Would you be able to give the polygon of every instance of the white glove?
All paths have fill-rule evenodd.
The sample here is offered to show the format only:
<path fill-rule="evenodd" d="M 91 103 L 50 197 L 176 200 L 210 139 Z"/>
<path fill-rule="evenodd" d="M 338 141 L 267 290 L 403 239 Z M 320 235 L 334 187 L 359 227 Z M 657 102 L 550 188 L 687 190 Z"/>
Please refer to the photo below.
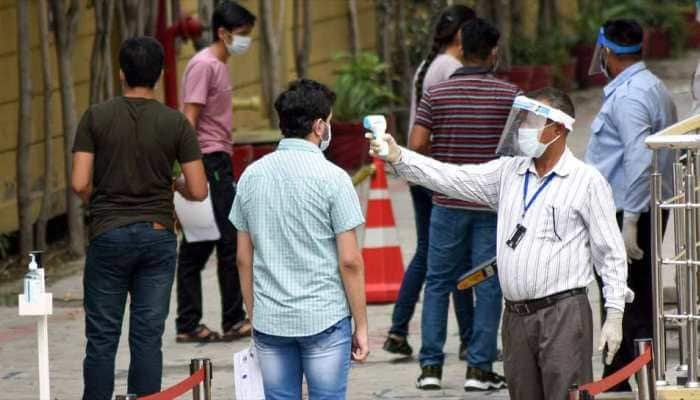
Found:
<path fill-rule="evenodd" d="M 619 349 L 622 338 L 622 329 L 623 313 L 617 309 L 611 308 L 606 308 L 607 316 L 601 330 L 599 351 L 603 351 L 607 343 L 607 356 L 605 360 L 605 364 L 610 365 L 614 356 Z"/>
<path fill-rule="evenodd" d="M 400 160 L 401 156 L 401 149 L 391 135 L 387 134 L 384 135 L 382 140 L 376 140 L 372 133 L 368 133 L 364 136 L 370 140 L 370 148 L 369 155 L 380 158 L 387 161 L 391 163 L 396 163 Z M 389 150 L 388 154 L 385 156 L 379 156 L 380 149 L 383 142 L 387 143 Z"/>
<path fill-rule="evenodd" d="M 622 232 L 625 247 L 628 259 L 635 260 L 641 260 L 644 255 L 644 251 L 639 247 L 637 242 L 638 230 L 637 226 L 640 215 L 637 213 L 632 213 L 624 212 Z"/>

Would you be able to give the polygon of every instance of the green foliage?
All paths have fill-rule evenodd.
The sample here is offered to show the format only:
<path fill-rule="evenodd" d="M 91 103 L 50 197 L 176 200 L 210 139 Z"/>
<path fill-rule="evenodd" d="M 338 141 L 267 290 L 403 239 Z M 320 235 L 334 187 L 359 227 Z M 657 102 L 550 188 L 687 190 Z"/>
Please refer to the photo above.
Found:
<path fill-rule="evenodd" d="M 333 109 L 334 119 L 346 121 L 356 121 L 366 115 L 385 111 L 391 102 L 397 99 L 390 86 L 386 84 L 383 78 L 388 66 L 380 60 L 377 54 L 369 52 L 361 52 L 355 57 L 342 53 L 335 56 L 334 60 L 341 60 L 346 62 L 336 71 L 336 80 L 333 87 L 337 97 Z"/>
<path fill-rule="evenodd" d="M 586 1 L 574 21 L 577 33 L 576 42 L 580 43 L 595 44 L 601 25 L 607 20 L 611 19 L 626 18 L 635 19 L 647 30 L 653 27 L 665 29 L 670 33 L 674 54 L 678 54 L 682 51 L 686 35 L 682 12 L 686 9 L 683 5 L 672 2 L 659 2 L 652 0 L 619 0 L 614 2 L 604 1 Z"/>
<path fill-rule="evenodd" d="M 531 40 L 524 36 L 515 36 L 511 38 L 511 65 L 530 65 L 535 63 L 536 55 L 535 44 Z"/>

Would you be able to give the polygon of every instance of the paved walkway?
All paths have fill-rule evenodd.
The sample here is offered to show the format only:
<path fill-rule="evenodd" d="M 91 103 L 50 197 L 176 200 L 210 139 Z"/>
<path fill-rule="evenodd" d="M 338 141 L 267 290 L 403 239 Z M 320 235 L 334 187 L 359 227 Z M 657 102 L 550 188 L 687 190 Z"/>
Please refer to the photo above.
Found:
<path fill-rule="evenodd" d="M 419 371 L 416 359 L 398 359 L 380 350 L 390 323 L 392 305 L 371 305 L 369 310 L 371 355 L 367 363 L 354 366 L 351 372 L 348 399 L 508 399 L 506 391 L 490 393 L 466 394 L 462 389 L 466 365 L 457 358 L 459 342 L 454 318 L 450 312 L 443 390 L 432 392 L 420 392 L 413 387 Z M 57 300 L 54 315 L 49 318 L 52 391 L 52 398 L 63 400 L 79 398 L 82 388 L 82 360 L 84 353 L 84 314 L 81 307 L 82 276 L 78 274 L 58 281 L 49 288 Z M 36 399 L 38 395 L 37 380 L 35 328 L 32 319 L 17 317 L 15 307 L 0 307 L 0 398 L 17 400 Z M 163 348 L 164 358 L 164 388 L 187 377 L 189 359 L 197 357 L 207 357 L 212 359 L 214 366 L 213 394 L 215 399 L 232 399 L 234 394 L 232 362 L 233 353 L 249 345 L 247 340 L 229 344 L 176 344 L 174 320 L 175 301 L 173 296 L 170 317 L 167 322 Z M 400 237 L 405 265 L 409 262 L 415 246 L 415 230 L 410 199 L 407 186 L 400 180 L 390 179 L 390 189 Z M 687 89 L 689 76 L 700 53 L 693 53 L 680 60 L 657 63 L 652 66 L 665 78 L 679 108 L 679 115 L 684 116 L 690 105 L 690 97 Z M 577 109 L 577 128 L 569 137 L 570 146 L 577 156 L 583 156 L 588 139 L 587 128 L 600 105 L 600 88 L 573 93 Z M 220 304 L 214 264 L 211 260 L 204 272 L 205 313 L 204 322 L 212 327 L 219 327 Z M 128 362 L 128 343 L 124 334 L 116 362 L 116 394 L 125 393 Z M 410 341 L 416 351 L 420 345 L 420 303 L 412 325 Z M 589 290 L 594 316 L 596 349 L 599 329 L 597 290 Z M 593 360 L 596 378 L 601 374 L 600 355 L 596 353 Z M 360 197 L 366 197 L 366 188 L 359 188 Z M 502 373 L 502 363 L 496 363 L 495 369 Z M 669 365 L 675 365 L 672 350 Z M 128 328 L 128 318 L 125 318 L 124 333 Z M 668 275 L 667 284 L 672 283 L 672 276 Z M 671 347 L 676 346 L 675 341 L 671 338 Z"/>

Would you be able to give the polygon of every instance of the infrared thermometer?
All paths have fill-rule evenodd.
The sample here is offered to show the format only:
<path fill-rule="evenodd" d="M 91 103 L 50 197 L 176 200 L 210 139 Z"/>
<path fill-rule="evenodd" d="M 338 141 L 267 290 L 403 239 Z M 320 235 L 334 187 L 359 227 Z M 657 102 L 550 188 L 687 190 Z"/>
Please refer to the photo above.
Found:
<path fill-rule="evenodd" d="M 364 128 L 368 129 L 372 132 L 374 139 L 380 142 L 380 150 L 378 154 L 381 157 L 386 157 L 389 153 L 389 148 L 388 144 L 383 137 L 386 132 L 387 126 L 386 118 L 382 115 L 369 115 L 364 118 L 363 123 Z"/>

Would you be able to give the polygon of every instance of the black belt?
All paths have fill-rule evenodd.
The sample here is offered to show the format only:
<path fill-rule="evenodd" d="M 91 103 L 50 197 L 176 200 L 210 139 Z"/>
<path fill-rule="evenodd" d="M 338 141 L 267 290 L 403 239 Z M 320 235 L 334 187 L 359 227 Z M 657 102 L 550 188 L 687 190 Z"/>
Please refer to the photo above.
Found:
<path fill-rule="evenodd" d="M 531 314 L 553 305 L 559 301 L 569 297 L 571 297 L 587 293 L 587 288 L 576 288 L 537 299 L 521 301 L 510 301 L 506 299 L 505 303 L 505 307 L 508 311 L 516 314 L 525 315 Z"/>

